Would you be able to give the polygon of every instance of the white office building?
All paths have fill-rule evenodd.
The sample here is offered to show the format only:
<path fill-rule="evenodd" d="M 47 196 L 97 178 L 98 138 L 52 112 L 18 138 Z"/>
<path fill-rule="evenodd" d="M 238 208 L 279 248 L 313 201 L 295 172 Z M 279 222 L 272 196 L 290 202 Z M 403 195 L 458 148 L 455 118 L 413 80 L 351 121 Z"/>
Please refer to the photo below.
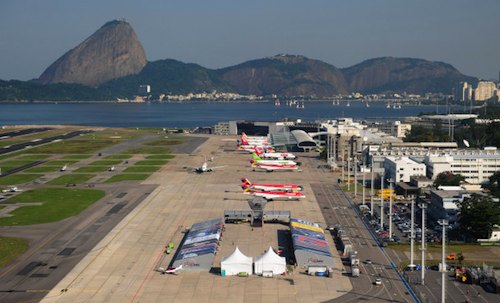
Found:
<path fill-rule="evenodd" d="M 391 179 L 395 182 L 410 182 L 410 178 L 413 176 L 424 176 L 426 172 L 426 168 L 425 164 L 417 162 L 407 157 L 385 157 L 384 164 L 385 173 L 385 177 Z"/>
<path fill-rule="evenodd" d="M 440 153 L 430 154 L 426 156 L 424 161 L 427 166 L 427 178 L 435 179 L 438 174 L 444 172 L 449 171 L 453 173 L 462 175 L 467 183 L 474 184 L 482 184 L 488 182 L 488 178 L 496 172 L 500 170 L 500 152 L 496 150 L 463 150 L 462 153 L 453 154 L 453 155 Z"/>

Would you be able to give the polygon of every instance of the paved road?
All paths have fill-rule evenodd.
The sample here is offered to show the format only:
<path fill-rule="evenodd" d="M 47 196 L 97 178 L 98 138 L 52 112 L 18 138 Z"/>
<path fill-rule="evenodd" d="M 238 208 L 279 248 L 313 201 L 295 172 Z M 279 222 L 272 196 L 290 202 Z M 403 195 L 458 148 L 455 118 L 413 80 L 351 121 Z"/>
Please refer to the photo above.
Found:
<path fill-rule="evenodd" d="M 411 296 L 395 270 L 391 266 L 390 261 L 358 217 L 357 213 L 352 208 L 348 200 L 338 185 L 330 183 L 331 184 L 316 184 L 312 185 L 317 200 L 321 208 L 327 224 L 331 225 L 340 224 L 350 238 L 361 261 L 368 259 L 372 259 L 372 264 L 366 264 L 362 263 L 360 267 L 362 274 L 358 277 L 350 278 L 353 285 L 353 290 L 340 298 L 331 302 L 357 302 L 362 300 L 372 302 L 415 302 L 414 298 Z M 382 278 L 382 285 L 376 286 L 374 283 L 376 277 Z M 347 271 L 350 272 L 350 268 L 346 264 Z"/>
<path fill-rule="evenodd" d="M 30 141 L 3 147 L 4 148 L 0 148 L 0 154 L 4 154 L 20 150 L 27 148 L 36 146 L 52 142 L 56 140 L 62 140 L 74 137 L 83 134 L 93 132 L 90 130 L 78 130 L 80 131 L 75 131 L 60 135 L 54 136 L 49 138 L 37 139 Z"/>
<path fill-rule="evenodd" d="M 47 131 L 53 129 L 51 128 L 27 128 L 29 129 L 25 129 L 13 131 L 8 132 L 0 133 L 0 140 L 3 139 L 7 139 L 13 137 L 29 134 L 34 133 Z"/>

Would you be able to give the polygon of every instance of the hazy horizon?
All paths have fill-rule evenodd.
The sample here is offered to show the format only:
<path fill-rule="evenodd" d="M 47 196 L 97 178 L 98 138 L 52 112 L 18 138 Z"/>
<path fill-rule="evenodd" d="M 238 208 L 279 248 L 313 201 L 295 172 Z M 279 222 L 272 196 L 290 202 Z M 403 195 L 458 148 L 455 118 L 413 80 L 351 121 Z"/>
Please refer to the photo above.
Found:
<path fill-rule="evenodd" d="M 41 1 L 33 0 L 18 1 L 5 0 L 0 3 L 0 67 L 0 80 L 29 80 L 37 77 L 52 63 L 65 53 L 76 46 L 107 22 L 114 19 L 125 18 L 133 27 L 146 52 L 148 60 L 170 59 L 199 64 L 208 68 L 222 68 L 249 60 L 272 56 L 282 53 L 300 55 L 321 60 L 340 68 L 348 67 L 368 59 L 385 56 L 418 58 L 449 63 L 465 74 L 480 78 L 497 80 L 500 67 L 500 41 L 498 37 L 500 0 L 443 0 L 439 1 L 357 0 L 347 1 L 333 0 L 311 1 L 285 0 L 267 1 L 257 0 L 247 3 L 225 0 L 203 1 L 199 0 L 171 1 L 150 0 L 139 3 L 132 0 L 74 1 L 52 0 Z"/>

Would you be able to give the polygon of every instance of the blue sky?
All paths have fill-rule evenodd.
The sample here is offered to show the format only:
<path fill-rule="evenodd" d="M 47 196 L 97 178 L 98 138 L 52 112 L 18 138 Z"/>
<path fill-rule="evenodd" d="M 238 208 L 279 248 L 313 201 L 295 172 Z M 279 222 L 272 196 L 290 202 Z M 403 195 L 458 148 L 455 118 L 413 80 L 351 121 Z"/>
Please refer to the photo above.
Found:
<path fill-rule="evenodd" d="M 297 54 L 325 61 L 338 67 L 346 67 L 370 58 L 385 56 L 412 57 L 450 63 L 467 75 L 496 80 L 500 69 L 500 0 L 256 0 L 247 1 L 229 0 L 4 0 L 0 0 L 0 80 L 16 79 L 25 80 L 36 78 L 55 60 L 89 36 L 106 22 L 118 18 L 125 18 L 134 28 L 150 61 L 169 58 L 196 63 L 209 68 L 219 68 L 280 53 Z"/>

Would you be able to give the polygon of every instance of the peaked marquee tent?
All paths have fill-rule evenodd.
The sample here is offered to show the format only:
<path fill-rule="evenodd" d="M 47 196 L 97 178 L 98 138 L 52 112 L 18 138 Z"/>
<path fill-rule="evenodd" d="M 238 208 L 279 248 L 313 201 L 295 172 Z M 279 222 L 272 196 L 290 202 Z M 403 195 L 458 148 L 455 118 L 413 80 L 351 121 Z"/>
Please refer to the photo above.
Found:
<path fill-rule="evenodd" d="M 275 253 L 271 246 L 263 255 L 256 258 L 255 263 L 255 274 L 263 274 L 263 272 L 271 272 L 275 275 L 279 275 L 285 273 L 286 273 L 286 261 L 285 257 L 282 257 Z"/>
<path fill-rule="evenodd" d="M 221 270 L 222 274 L 228 276 L 233 275 L 237 275 L 242 272 L 251 275 L 253 271 L 252 268 L 253 258 L 245 256 L 239 249 L 240 248 L 236 247 L 233 253 L 228 256 L 223 258 L 221 262 Z"/>

